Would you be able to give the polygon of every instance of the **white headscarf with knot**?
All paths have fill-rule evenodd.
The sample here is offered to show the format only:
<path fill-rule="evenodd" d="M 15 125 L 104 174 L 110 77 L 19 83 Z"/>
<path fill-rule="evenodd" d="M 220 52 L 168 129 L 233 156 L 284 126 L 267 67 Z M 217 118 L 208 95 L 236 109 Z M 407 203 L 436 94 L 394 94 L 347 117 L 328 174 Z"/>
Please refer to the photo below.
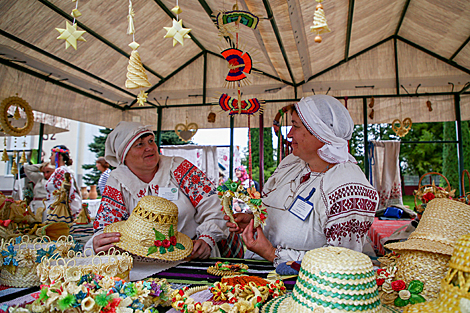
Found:
<path fill-rule="evenodd" d="M 303 98 L 295 105 L 296 110 L 303 123 L 309 131 L 319 140 L 326 144 L 317 151 L 320 158 L 329 163 L 344 163 L 348 161 L 357 163 L 354 157 L 348 151 L 348 141 L 351 137 L 354 126 L 353 121 L 347 109 L 336 99 L 327 95 L 316 95 Z"/>
<path fill-rule="evenodd" d="M 148 126 L 144 126 L 136 122 L 132 122 L 120 121 L 116 127 L 108 136 L 105 145 L 105 159 L 111 166 L 116 167 L 124 163 L 125 158 L 133 143 L 144 134 L 155 135 Z"/>

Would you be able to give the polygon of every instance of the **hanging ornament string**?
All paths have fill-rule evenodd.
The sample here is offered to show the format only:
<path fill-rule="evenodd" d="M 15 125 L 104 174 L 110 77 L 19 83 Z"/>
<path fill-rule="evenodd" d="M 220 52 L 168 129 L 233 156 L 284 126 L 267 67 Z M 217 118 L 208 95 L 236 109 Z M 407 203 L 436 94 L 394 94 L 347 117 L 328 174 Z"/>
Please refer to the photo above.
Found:
<path fill-rule="evenodd" d="M 76 21 L 76 17 L 77 18 L 82 15 L 81 14 L 78 10 L 78 0 L 74 1 L 76 2 L 76 6 L 74 10 L 73 9 L 71 15 L 74 17 L 72 25 L 75 25 Z"/>
<path fill-rule="evenodd" d="M 78 31 L 77 28 L 76 19 L 82 15 L 78 10 L 78 0 L 71 0 L 76 3 L 76 7 L 72 10 L 71 14 L 73 17 L 73 22 L 71 26 L 66 20 L 66 28 L 63 29 L 59 28 L 55 28 L 61 35 L 55 39 L 65 40 L 66 46 L 66 50 L 70 45 L 77 51 L 77 41 L 87 41 L 81 36 L 87 31 Z"/>

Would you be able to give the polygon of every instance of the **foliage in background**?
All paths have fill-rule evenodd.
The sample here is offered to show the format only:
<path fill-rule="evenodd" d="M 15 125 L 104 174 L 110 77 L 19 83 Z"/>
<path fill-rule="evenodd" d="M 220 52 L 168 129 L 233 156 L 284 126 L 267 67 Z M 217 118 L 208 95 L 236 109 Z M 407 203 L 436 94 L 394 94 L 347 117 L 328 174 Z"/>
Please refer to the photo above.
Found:
<path fill-rule="evenodd" d="M 272 174 L 277 166 L 274 157 L 273 141 L 271 128 L 264 128 L 263 134 L 264 138 L 264 183 Z M 259 161 L 260 157 L 259 150 L 259 128 L 251 128 L 251 136 L 252 158 L 252 177 L 255 181 L 259 182 Z M 245 153 L 245 157 L 242 161 L 242 164 L 246 167 L 248 173 L 248 149 Z"/>
<path fill-rule="evenodd" d="M 444 144 L 443 151 L 443 165 L 442 174 L 448 179 L 450 184 L 452 188 L 457 190 L 456 194 L 458 194 L 460 177 L 459 178 L 458 165 L 457 148 L 457 144 Z M 464 169 L 470 170 L 470 121 L 463 121 L 461 125 L 462 133 L 463 148 L 464 164 Z M 449 141 L 456 140 L 456 135 L 455 122 L 444 122 L 444 140 Z M 468 189 L 468 181 L 466 181 L 467 187 Z"/>
<path fill-rule="evenodd" d="M 161 136 L 161 145 L 180 145 L 193 144 L 193 142 L 191 141 L 186 142 L 180 139 L 177 134 L 173 131 L 162 131 Z"/>

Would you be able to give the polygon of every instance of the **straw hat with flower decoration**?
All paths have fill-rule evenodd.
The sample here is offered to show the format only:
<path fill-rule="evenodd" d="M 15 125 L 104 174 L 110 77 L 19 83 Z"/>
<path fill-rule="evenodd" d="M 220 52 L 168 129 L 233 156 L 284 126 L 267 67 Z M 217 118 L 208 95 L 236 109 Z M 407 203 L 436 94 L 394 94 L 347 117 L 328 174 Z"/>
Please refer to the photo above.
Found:
<path fill-rule="evenodd" d="M 104 232 L 118 232 L 121 234 L 119 242 L 115 243 L 116 247 L 141 257 L 169 261 L 176 261 L 184 259 L 192 252 L 193 246 L 192 240 L 186 235 L 177 231 L 178 219 L 178 207 L 172 202 L 163 198 L 155 196 L 145 196 L 139 201 L 137 206 L 132 212 L 129 218 L 125 221 L 116 222 L 105 227 Z"/>
<path fill-rule="evenodd" d="M 449 269 L 445 277 L 441 283 L 441 287 L 439 296 L 436 300 L 409 306 L 404 308 L 404 313 L 427 313 L 442 312 L 465 313 L 470 313 L 470 233 L 461 237 L 456 244 L 449 265 Z"/>

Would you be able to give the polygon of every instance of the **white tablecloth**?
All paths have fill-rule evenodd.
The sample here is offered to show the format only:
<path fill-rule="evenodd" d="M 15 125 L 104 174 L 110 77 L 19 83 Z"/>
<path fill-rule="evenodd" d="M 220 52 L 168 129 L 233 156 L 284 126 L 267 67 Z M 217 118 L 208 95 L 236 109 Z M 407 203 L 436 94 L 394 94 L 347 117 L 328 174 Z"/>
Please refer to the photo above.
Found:
<path fill-rule="evenodd" d="M 95 218 L 95 217 L 100 205 L 101 199 L 98 199 L 94 200 L 83 200 L 82 203 L 86 203 L 88 204 L 88 208 L 90 215 L 91 218 Z"/>

